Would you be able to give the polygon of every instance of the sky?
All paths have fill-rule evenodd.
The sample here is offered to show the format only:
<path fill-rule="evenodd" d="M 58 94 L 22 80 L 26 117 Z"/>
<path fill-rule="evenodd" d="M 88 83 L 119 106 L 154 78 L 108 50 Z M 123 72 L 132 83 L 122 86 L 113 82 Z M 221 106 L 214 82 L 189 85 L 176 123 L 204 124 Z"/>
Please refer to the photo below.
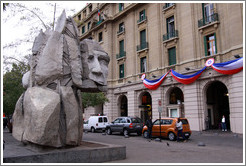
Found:
<path fill-rule="evenodd" d="M 46 30 L 42 25 L 41 21 L 37 17 L 29 18 L 31 12 L 26 10 L 22 13 L 18 13 L 14 8 L 10 9 L 12 7 L 8 7 L 6 11 L 1 10 L 1 46 L 2 50 L 1 52 L 2 64 L 3 62 L 3 57 L 13 57 L 19 60 L 23 59 L 25 55 L 31 54 L 31 49 L 35 38 L 38 34 L 40 29 L 44 31 Z M 86 6 L 86 1 L 34 1 L 36 2 L 31 1 L 27 2 L 21 1 L 12 2 L 14 1 L 9 1 L 9 3 L 20 3 L 30 9 L 38 13 L 43 21 L 46 22 L 53 22 L 54 14 L 54 6 L 56 3 L 56 12 L 55 16 L 56 20 L 61 15 L 63 8 L 66 12 L 66 16 L 72 16 L 78 12 Z M 30 38 L 30 42 L 21 42 L 20 46 L 14 47 L 5 47 L 5 46 L 27 38 Z M 1 1 L 1 7 L 3 3 L 8 3 L 8 1 Z M 1 64 L 4 71 L 6 70 L 5 65 Z M 38 11 L 34 8 L 39 8 L 39 13 Z M 11 64 L 6 67 L 11 68 Z M 36 27 L 36 29 L 31 29 L 32 27 Z M 13 63 L 13 60 L 8 60 L 9 62 L 12 61 Z M 27 19 L 23 19 L 24 16 Z"/>

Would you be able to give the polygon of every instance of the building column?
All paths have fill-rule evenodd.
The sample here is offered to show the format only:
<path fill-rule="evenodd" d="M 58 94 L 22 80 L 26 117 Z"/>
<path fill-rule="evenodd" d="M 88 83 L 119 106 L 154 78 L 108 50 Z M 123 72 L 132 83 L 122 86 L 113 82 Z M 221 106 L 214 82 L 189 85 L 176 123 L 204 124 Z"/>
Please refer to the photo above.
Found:
<path fill-rule="evenodd" d="M 104 106 L 104 114 L 106 114 L 109 120 L 109 122 L 112 122 L 118 115 L 118 113 L 117 102 L 113 92 L 113 90 L 108 90 L 107 93 L 107 98 L 108 98 L 110 102 L 105 103 Z"/>
<path fill-rule="evenodd" d="M 201 93 L 199 93 L 199 81 L 198 81 L 191 84 L 187 85 L 184 86 L 184 92 L 183 90 L 184 96 L 184 106 L 185 116 L 189 121 L 191 130 L 198 131 L 202 130 L 203 123 L 202 122 L 202 111 L 200 105 L 199 107 L 201 100 Z"/>
<path fill-rule="evenodd" d="M 135 91 L 129 91 L 127 92 L 128 106 L 128 116 L 135 116 L 140 117 L 140 114 L 137 101 L 137 96 Z"/>
<path fill-rule="evenodd" d="M 230 80 L 230 84 L 228 88 L 229 97 L 230 115 L 230 123 L 231 131 L 235 133 L 239 133 L 242 134 L 243 132 L 243 126 L 244 122 L 243 117 L 243 95 L 243 71 L 240 72 L 236 74 L 233 74 L 229 80 Z"/>
<path fill-rule="evenodd" d="M 164 102 L 162 95 L 163 87 L 159 87 L 158 89 L 154 90 L 151 92 L 152 102 L 152 118 L 153 122 L 154 120 L 159 118 L 158 103 L 158 99 L 161 99 L 162 105 L 162 115 L 161 113 L 162 117 L 164 114 L 164 110 L 163 106 Z"/>

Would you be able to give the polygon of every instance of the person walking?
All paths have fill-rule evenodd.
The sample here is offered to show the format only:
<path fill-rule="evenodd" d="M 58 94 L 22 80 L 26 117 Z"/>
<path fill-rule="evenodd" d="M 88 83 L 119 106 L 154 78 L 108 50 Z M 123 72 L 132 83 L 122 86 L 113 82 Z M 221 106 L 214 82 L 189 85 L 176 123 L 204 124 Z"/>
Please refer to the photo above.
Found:
<path fill-rule="evenodd" d="M 153 124 L 151 118 L 152 117 L 149 117 L 146 122 L 146 125 L 148 128 L 147 132 L 148 130 L 148 135 L 149 141 L 152 140 L 152 130 Z"/>
<path fill-rule="evenodd" d="M 210 129 L 210 118 L 207 116 L 205 119 L 206 126 L 206 130 Z"/>
<path fill-rule="evenodd" d="M 176 123 L 176 127 L 178 131 L 177 136 L 177 142 L 179 142 L 180 141 L 179 136 L 180 134 L 183 138 L 184 142 L 186 142 L 186 139 L 183 133 L 183 126 L 181 125 L 183 125 L 181 120 L 179 117 L 178 120 Z"/>
<path fill-rule="evenodd" d="M 221 123 L 222 121 L 222 131 L 227 131 L 226 122 L 224 114 L 222 117 Z"/>

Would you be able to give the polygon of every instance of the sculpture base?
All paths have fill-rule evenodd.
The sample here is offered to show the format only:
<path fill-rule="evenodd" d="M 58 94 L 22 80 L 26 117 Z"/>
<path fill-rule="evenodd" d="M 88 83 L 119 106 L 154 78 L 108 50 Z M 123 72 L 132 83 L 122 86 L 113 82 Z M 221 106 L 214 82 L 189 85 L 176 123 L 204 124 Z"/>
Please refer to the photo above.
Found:
<path fill-rule="evenodd" d="M 126 147 L 124 146 L 108 144 L 96 142 L 88 141 L 82 141 L 80 146 L 76 147 L 57 148 L 43 147 L 36 146 L 29 144 L 25 145 L 17 140 L 8 144 L 8 140 L 5 140 L 5 148 L 3 151 L 3 163 L 97 163 L 118 160 L 122 160 L 126 158 Z M 3 133 L 6 134 L 11 134 L 9 133 Z"/>

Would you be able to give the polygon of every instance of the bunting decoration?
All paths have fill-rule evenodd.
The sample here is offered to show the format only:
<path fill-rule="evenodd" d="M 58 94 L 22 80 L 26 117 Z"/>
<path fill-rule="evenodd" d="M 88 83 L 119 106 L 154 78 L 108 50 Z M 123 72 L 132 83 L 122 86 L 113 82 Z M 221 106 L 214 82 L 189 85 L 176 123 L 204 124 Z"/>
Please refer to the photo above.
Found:
<path fill-rule="evenodd" d="M 144 73 L 141 78 L 145 87 L 151 90 L 155 90 L 158 88 L 169 73 L 170 72 L 173 78 L 177 81 L 183 84 L 190 84 L 197 80 L 206 68 L 211 66 L 214 70 L 222 74 L 228 74 L 226 75 L 234 74 L 240 72 L 243 68 L 243 57 L 240 58 L 226 62 L 220 63 L 214 63 L 214 59 L 212 58 L 208 59 L 205 64 L 205 67 L 203 68 L 199 71 L 193 74 L 189 75 L 183 75 L 171 69 L 164 75 L 159 78 L 160 79 L 150 80 L 146 79 L 146 75 Z"/>
<path fill-rule="evenodd" d="M 206 68 L 206 65 L 205 67 L 196 73 L 191 75 L 183 75 L 178 73 L 171 69 L 171 74 L 175 80 L 181 83 L 185 84 L 189 84 L 193 83 L 197 78 L 198 80 L 198 78 Z"/>
<path fill-rule="evenodd" d="M 243 57 L 241 57 L 241 58 L 233 60 L 227 62 L 219 63 L 214 63 L 212 66 L 213 69 L 222 74 L 228 74 L 226 75 L 234 74 L 241 71 L 243 68 Z"/>
<path fill-rule="evenodd" d="M 100 16 L 100 9 L 98 9 L 98 16 Z"/>
<path fill-rule="evenodd" d="M 143 74 L 141 78 L 143 80 L 143 84 L 144 84 L 146 88 L 153 90 L 157 89 L 161 84 L 170 71 L 170 69 L 167 73 L 158 79 L 154 80 L 148 80 L 144 77 L 147 75 Z"/>

